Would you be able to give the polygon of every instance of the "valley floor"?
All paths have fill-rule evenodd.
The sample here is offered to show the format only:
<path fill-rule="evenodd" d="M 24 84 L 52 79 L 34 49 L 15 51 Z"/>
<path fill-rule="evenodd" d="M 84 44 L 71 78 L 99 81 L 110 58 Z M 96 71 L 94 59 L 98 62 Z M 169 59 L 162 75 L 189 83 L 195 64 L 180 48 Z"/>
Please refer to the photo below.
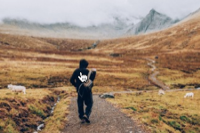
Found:
<path fill-rule="evenodd" d="M 52 131 L 55 133 L 59 132 L 65 128 L 64 132 L 75 131 L 80 133 L 80 126 L 83 131 L 100 132 L 126 132 L 143 131 L 143 126 L 138 127 L 139 122 L 152 132 L 162 132 L 163 129 L 166 132 L 199 132 L 199 97 L 199 92 L 193 90 L 200 87 L 200 53 L 199 36 L 200 30 L 199 21 L 195 20 L 195 22 L 176 27 L 155 33 L 145 35 L 109 40 L 100 41 L 97 47 L 91 47 L 96 40 L 80 40 L 70 39 L 42 38 L 5 34 L 0 34 L 0 114 L 5 114 L 6 117 L 0 120 L 0 131 L 8 132 L 9 130 L 19 132 L 22 130 L 28 130 L 33 131 L 36 125 L 43 121 L 46 123 L 43 133 Z M 94 122 L 90 125 L 80 125 L 78 122 L 76 102 L 74 97 L 76 96 L 75 90 L 71 85 L 69 81 L 74 70 L 79 67 L 79 60 L 85 58 L 89 63 L 89 69 L 93 68 L 97 68 L 97 74 L 94 83 L 93 94 L 99 94 L 109 92 L 123 92 L 140 91 L 143 93 L 123 94 L 115 94 L 116 98 L 108 101 L 114 104 L 116 108 L 109 103 L 95 96 L 94 110 L 91 119 Z M 62 99 L 58 105 L 59 108 L 55 108 L 55 115 L 46 120 L 42 119 L 48 115 L 48 111 L 43 111 L 49 106 L 44 102 L 40 105 L 30 101 L 25 107 L 19 102 L 28 100 L 38 102 L 47 95 L 56 96 L 50 90 L 54 88 L 64 87 L 61 92 Z M 158 81 L 163 85 L 172 89 L 182 90 L 189 89 L 195 93 L 194 99 L 183 99 L 184 91 L 174 93 L 168 91 L 165 96 L 159 97 L 156 92 L 160 89 L 150 82 Z M 23 113 L 23 111 L 33 112 L 33 118 L 40 119 L 36 122 L 26 118 L 22 120 L 26 121 L 31 121 L 32 127 L 17 123 L 18 115 Z M 13 84 L 26 86 L 28 95 L 14 94 L 6 90 L 8 84 Z M 147 58 L 155 60 L 154 66 L 148 64 Z M 124 110 L 126 114 L 134 119 L 134 121 L 122 113 L 117 108 Z M 67 108 L 71 97 L 73 96 L 70 108 Z M 152 69 L 160 72 L 153 75 Z M 11 102 L 16 98 L 20 98 L 15 103 Z M 44 88 L 39 90 L 34 90 L 37 88 Z M 145 93 L 152 90 L 152 93 Z M 15 105 L 19 104 L 19 109 Z M 40 97 L 40 94 L 46 94 Z M 38 94 L 33 96 L 31 94 Z M 187 28 L 183 30 L 183 27 Z M 38 100 L 38 97 L 42 98 Z"/>

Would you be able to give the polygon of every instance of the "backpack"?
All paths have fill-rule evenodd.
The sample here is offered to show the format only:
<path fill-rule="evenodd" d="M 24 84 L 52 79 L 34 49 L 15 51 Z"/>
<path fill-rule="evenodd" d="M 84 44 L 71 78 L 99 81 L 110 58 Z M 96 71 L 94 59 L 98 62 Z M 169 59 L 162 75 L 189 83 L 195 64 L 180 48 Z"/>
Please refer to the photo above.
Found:
<path fill-rule="evenodd" d="M 80 90 L 81 86 L 84 86 L 84 88 L 86 91 L 90 91 L 92 89 L 93 85 L 93 81 L 91 80 L 90 79 L 90 78 L 92 71 L 90 70 L 87 77 L 89 78 L 87 78 L 88 80 L 86 82 L 81 84 L 78 89 L 78 93 L 82 98 L 84 94 L 84 92 L 81 96 Z"/>
<path fill-rule="evenodd" d="M 86 79 L 88 79 L 84 84 L 83 82 L 83 86 L 87 89 L 91 90 L 93 86 L 93 82 L 94 81 L 90 80 L 90 78 L 92 71 L 90 70 L 88 74 L 88 78 Z"/>

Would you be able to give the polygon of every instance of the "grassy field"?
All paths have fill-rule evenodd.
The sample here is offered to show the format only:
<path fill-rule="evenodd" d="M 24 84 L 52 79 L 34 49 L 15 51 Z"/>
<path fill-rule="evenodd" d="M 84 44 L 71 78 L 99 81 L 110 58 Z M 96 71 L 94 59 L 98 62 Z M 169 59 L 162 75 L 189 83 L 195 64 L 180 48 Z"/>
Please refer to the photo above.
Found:
<path fill-rule="evenodd" d="M 53 53 L 50 51 L 38 51 L 18 49 L 6 48 L 2 47 L 0 50 L 0 86 L 2 88 L 6 88 L 8 84 L 18 84 L 26 86 L 28 88 L 37 88 L 56 87 L 60 87 L 64 85 L 70 85 L 69 80 L 74 70 L 79 67 L 79 63 L 80 59 L 85 58 L 89 63 L 89 69 L 96 68 L 98 72 L 96 79 L 95 85 L 97 89 L 94 88 L 94 92 L 107 92 L 106 87 L 109 91 L 113 89 L 113 91 L 118 90 L 115 88 L 121 88 L 121 90 L 134 89 L 139 89 L 145 86 L 151 86 L 146 79 L 147 77 L 148 66 L 144 60 L 128 59 L 122 57 L 118 58 L 113 57 L 106 55 L 93 54 L 89 52 L 67 52 L 63 53 L 62 51 Z"/>
<path fill-rule="evenodd" d="M 148 129 L 152 132 L 169 133 L 167 132 L 176 133 L 184 132 L 189 133 L 199 133 L 200 131 L 200 91 L 195 90 L 197 91 L 191 91 L 194 92 L 194 98 L 187 98 L 185 99 L 183 98 L 187 91 L 170 92 L 166 92 L 166 95 L 160 96 L 158 94 L 156 90 L 156 92 L 152 92 L 139 94 L 117 94 L 115 95 L 115 99 L 108 99 L 109 102 L 122 109 L 122 111 L 134 119 L 140 122 L 141 122 L 148 127 Z"/>
<path fill-rule="evenodd" d="M 160 74 L 158 77 L 158 79 L 169 85 L 171 89 L 184 88 L 196 88 L 200 87 L 200 74 L 200 53 L 198 52 L 193 52 L 181 52 L 169 54 L 164 54 L 158 57 L 160 58 L 156 61 L 157 68 L 158 66 L 160 73 Z"/>
<path fill-rule="evenodd" d="M 0 128 L 3 132 L 19 132 L 20 130 L 33 131 L 41 121 L 45 121 L 45 127 L 42 132 L 47 133 L 50 131 L 54 131 L 58 133 L 62 130 L 67 120 L 65 116 L 68 114 L 67 106 L 70 104 L 69 97 L 75 94 L 75 88 L 71 86 L 69 80 L 74 70 L 79 67 L 79 60 L 83 58 L 89 61 L 89 69 L 96 68 L 97 72 L 93 90 L 94 93 L 100 93 L 116 91 L 133 90 L 155 90 L 156 88 L 147 79 L 150 73 L 150 69 L 144 58 L 154 58 L 156 55 L 153 50 L 135 50 L 120 53 L 119 51 L 105 51 L 105 53 L 100 53 L 96 51 L 97 49 L 86 51 L 77 52 L 71 51 L 55 51 L 49 50 L 43 51 L 36 49 L 30 49 L 14 48 L 10 46 L 4 46 L 0 45 L 0 86 L 2 89 L 0 93 L 1 98 L 15 98 L 19 103 L 25 99 L 31 99 L 35 102 L 31 104 L 27 103 L 25 108 L 28 113 L 28 118 L 21 117 L 15 120 L 15 115 L 12 114 L 19 111 L 17 111 L 11 101 L 6 101 L 9 105 L 13 106 L 11 111 L 1 108 L 1 112 L 5 115 L 4 121 L 1 121 Z M 177 101 L 176 105 L 166 104 L 171 103 L 176 96 L 170 93 L 162 97 L 158 97 L 157 93 L 153 94 L 145 93 L 140 96 L 124 95 L 118 96 L 112 102 L 117 104 L 122 108 L 130 108 L 124 110 L 127 114 L 137 118 L 141 122 L 150 127 L 151 131 L 160 132 L 167 132 L 198 131 L 197 125 L 193 126 L 192 122 L 199 118 L 199 114 L 190 114 L 192 108 L 188 107 L 184 103 L 184 109 L 187 108 L 185 113 L 177 115 L 179 108 L 182 108 L 182 104 L 183 98 Z M 181 67 L 180 65 L 176 65 L 180 58 L 180 56 L 175 53 L 165 54 L 160 51 L 159 58 L 156 62 L 157 67 L 160 72 L 158 79 L 169 85 L 171 89 L 176 89 L 182 86 L 186 88 L 191 87 L 193 88 L 198 86 L 199 72 L 198 64 L 193 67 Z M 41 100 L 36 97 L 41 95 L 41 99 L 46 97 L 48 95 L 54 97 L 52 104 L 54 103 L 57 95 L 61 95 L 61 100 L 55 109 L 54 115 L 44 120 L 49 115 L 47 110 L 50 106 L 47 103 L 37 104 Z M 27 95 L 19 94 L 14 94 L 10 92 L 6 88 L 9 83 L 23 85 L 28 88 Z M 180 62 L 185 62 L 186 66 L 190 66 L 190 61 L 198 62 L 198 54 L 189 58 L 191 54 L 185 51 L 185 55 Z M 166 109 L 170 113 L 160 117 L 160 113 Z M 18 123 L 15 121 L 22 121 L 25 120 L 28 127 L 21 125 L 22 122 Z M 59 88 L 61 92 L 65 92 L 56 94 L 53 88 Z M 194 106 L 200 103 L 196 99 L 192 101 Z M 115 57 L 110 53 L 119 53 L 119 57 Z M 177 110 L 171 110 L 173 106 L 177 106 Z M 177 92 L 177 97 L 181 93 L 181 95 L 185 95 L 181 92 Z M 189 98 L 184 101 L 189 103 Z M 1 103 L 6 102 L 3 99 Z M 61 87 L 66 86 L 67 89 Z M 195 94 L 195 98 L 199 95 Z M 52 88 L 50 90 L 45 88 Z M 155 128 L 159 126 L 161 128 Z"/>
<path fill-rule="evenodd" d="M 96 68 L 97 72 L 93 90 L 94 93 L 101 93 L 113 91 L 128 90 L 141 90 L 144 86 L 147 88 L 152 87 L 147 80 L 146 72 L 149 71 L 145 61 L 129 58 L 117 57 L 113 57 L 108 54 L 93 53 L 89 51 L 76 52 L 62 49 L 62 50 L 55 49 L 49 43 L 47 48 L 40 49 L 39 45 L 34 46 L 32 45 L 29 49 L 27 43 L 34 40 L 35 38 L 23 37 L 18 36 L 14 39 L 12 39 L 13 36 L 4 37 L 0 43 L 0 89 L 1 87 L 0 94 L 1 98 L 0 103 L 0 113 L 4 116 L 0 122 L 0 132 L 9 132 L 13 133 L 24 132 L 33 132 L 41 122 L 45 122 L 45 127 L 41 132 L 47 133 L 54 131 L 55 133 L 59 133 L 67 122 L 68 106 L 70 103 L 70 97 L 75 95 L 75 88 L 71 86 L 69 80 L 74 70 L 79 67 L 79 63 L 80 59 L 84 58 L 89 61 L 89 69 Z M 7 89 L 7 84 L 24 85 L 27 89 L 27 95 L 20 94 L 22 93 L 16 94 Z M 60 94 L 61 100 L 57 105 L 52 116 L 48 117 L 50 108 L 56 101 L 58 95 Z M 57 42 L 53 39 L 39 39 L 46 42 L 39 42 L 44 44 L 52 42 L 54 47 L 61 43 L 67 43 L 65 41 Z M 72 49 L 78 49 L 78 46 L 84 48 L 88 46 L 83 44 L 78 45 Z M 9 106 L 10 108 L 5 110 L 5 106 Z M 72 41 L 70 45 L 77 43 Z M 23 116 L 24 112 L 26 112 L 27 116 Z M 18 101 L 14 104 L 12 100 Z M 39 41 L 37 38 L 35 44 Z M 21 102 L 26 104 L 22 106 Z M 49 102 L 46 102 L 46 97 Z M 4 44 L 10 44 L 7 46 Z M 63 86 L 67 87 L 62 88 Z"/>
<path fill-rule="evenodd" d="M 59 132 L 66 122 L 66 119 L 67 109 L 70 103 L 69 99 L 73 94 L 72 88 L 66 87 L 62 88 L 54 89 L 29 89 L 28 88 L 26 96 L 22 93 L 15 93 L 10 91 L 12 90 L 5 89 L 1 89 L 0 92 L 1 95 L 0 100 L 0 132 L 10 133 L 31 132 L 36 131 L 38 125 L 44 122 L 45 122 L 45 128 L 44 132 L 51 132 L 53 129 L 55 132 Z M 60 101 L 57 105 L 56 107 L 53 115 L 50 114 L 51 109 L 56 102 L 59 95 L 61 99 Z M 57 121 L 55 124 L 55 120 Z"/>

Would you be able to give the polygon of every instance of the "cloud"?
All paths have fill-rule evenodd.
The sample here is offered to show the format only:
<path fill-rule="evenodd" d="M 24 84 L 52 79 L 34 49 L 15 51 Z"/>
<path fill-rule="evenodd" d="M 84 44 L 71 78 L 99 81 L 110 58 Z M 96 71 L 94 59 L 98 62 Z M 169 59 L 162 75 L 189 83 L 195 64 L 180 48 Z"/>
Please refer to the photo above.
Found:
<path fill-rule="evenodd" d="M 173 18 L 173 19 L 177 18 L 181 18 L 194 11 L 200 8 L 200 0 L 72 0 L 28 0 L 0 0 L 0 19 L 7 18 L 5 17 L 14 18 L 26 19 L 35 22 L 46 23 L 67 22 L 75 24 L 81 26 L 98 25 L 104 23 L 111 23 L 114 21 L 113 17 L 116 17 L 124 19 L 129 19 L 129 21 L 134 23 L 138 22 L 138 19 L 145 16 L 152 8 Z"/>

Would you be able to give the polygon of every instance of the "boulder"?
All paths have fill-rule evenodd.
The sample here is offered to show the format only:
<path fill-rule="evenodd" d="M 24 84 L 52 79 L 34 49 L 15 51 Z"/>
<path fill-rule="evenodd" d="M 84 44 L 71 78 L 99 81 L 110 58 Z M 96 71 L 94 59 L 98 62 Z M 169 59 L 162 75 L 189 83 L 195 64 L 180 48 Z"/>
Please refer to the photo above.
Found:
<path fill-rule="evenodd" d="M 110 93 L 105 93 L 101 95 L 98 97 L 106 99 L 107 98 L 114 98 L 114 94 Z"/>

